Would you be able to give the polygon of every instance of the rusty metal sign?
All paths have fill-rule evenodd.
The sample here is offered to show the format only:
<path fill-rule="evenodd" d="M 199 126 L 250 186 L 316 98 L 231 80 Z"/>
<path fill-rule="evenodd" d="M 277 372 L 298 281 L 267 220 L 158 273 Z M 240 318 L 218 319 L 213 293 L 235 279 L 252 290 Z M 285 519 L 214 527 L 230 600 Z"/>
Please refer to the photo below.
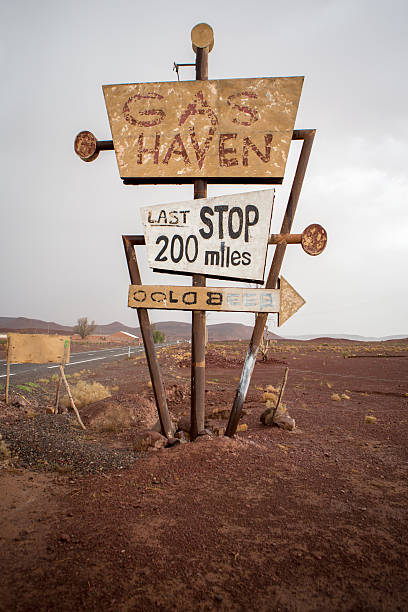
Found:
<path fill-rule="evenodd" d="M 133 179 L 134 183 L 189 182 L 199 178 L 218 183 L 231 183 L 266 182 L 280 184 L 283 178 L 304 77 L 273 78 L 241 79 L 105 85 L 103 89 L 120 175 L 123 179 Z"/>
<path fill-rule="evenodd" d="M 149 266 L 156 271 L 189 274 L 199 273 L 209 277 L 263 282 L 274 197 L 274 189 L 197 200 L 194 204 L 190 201 L 141 208 Z"/>
<path fill-rule="evenodd" d="M 221 287 L 197 287 L 157 285 L 152 286 L 144 285 L 131 285 L 129 289 L 128 306 L 132 308 L 164 309 L 169 310 L 185 310 L 243 312 L 279 313 L 279 325 L 281 325 L 306 302 L 285 279 L 281 278 L 280 289 L 260 289 L 236 287 L 229 288 Z"/>

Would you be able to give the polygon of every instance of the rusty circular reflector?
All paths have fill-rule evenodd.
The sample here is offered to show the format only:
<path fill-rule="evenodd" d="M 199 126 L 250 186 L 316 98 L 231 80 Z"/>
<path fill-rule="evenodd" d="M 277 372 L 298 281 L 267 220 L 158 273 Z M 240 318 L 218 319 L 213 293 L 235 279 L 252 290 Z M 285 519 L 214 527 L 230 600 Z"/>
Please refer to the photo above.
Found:
<path fill-rule="evenodd" d="M 193 28 L 191 32 L 191 36 L 192 46 L 195 53 L 196 53 L 198 48 L 204 48 L 209 47 L 209 52 L 211 51 L 214 45 L 214 36 L 213 29 L 208 24 L 204 23 L 200 23 Z"/>
<path fill-rule="evenodd" d="M 308 254 L 312 256 L 316 256 L 323 252 L 326 246 L 327 242 L 327 232 L 321 225 L 317 224 L 311 224 L 306 228 L 302 234 L 301 244 L 304 251 Z"/>
<path fill-rule="evenodd" d="M 89 162 L 93 161 L 97 158 L 99 154 L 99 150 L 97 148 L 97 139 L 91 132 L 87 131 L 82 131 L 76 136 L 74 144 L 74 149 L 77 155 L 84 161 Z"/>

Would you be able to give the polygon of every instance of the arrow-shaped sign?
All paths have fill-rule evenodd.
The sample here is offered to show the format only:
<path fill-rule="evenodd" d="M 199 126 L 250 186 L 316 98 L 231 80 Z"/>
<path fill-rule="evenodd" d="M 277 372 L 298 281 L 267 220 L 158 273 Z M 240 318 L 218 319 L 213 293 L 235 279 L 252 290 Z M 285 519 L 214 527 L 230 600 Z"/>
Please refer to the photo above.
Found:
<path fill-rule="evenodd" d="M 174 286 L 156 285 L 131 285 L 129 289 L 128 306 L 134 308 L 181 310 L 218 311 L 279 313 L 279 327 L 304 305 L 305 301 L 282 276 L 279 289 L 266 289 L 244 288 Z"/>

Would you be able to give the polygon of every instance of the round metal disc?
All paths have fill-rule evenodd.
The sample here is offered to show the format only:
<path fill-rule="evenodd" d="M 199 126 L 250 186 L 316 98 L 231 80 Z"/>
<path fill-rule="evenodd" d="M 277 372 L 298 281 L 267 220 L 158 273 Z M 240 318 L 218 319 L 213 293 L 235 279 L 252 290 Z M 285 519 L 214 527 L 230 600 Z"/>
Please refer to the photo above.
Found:
<path fill-rule="evenodd" d="M 95 160 L 99 154 L 99 150 L 97 150 L 97 139 L 91 132 L 87 131 L 82 131 L 76 136 L 74 144 L 74 149 L 77 155 L 84 161 L 89 162 Z"/>
<path fill-rule="evenodd" d="M 192 30 L 191 33 L 192 46 L 195 53 L 198 48 L 202 48 L 209 47 L 209 51 L 211 51 L 214 45 L 214 34 L 212 28 L 208 24 L 204 23 L 197 24 Z"/>
<path fill-rule="evenodd" d="M 326 246 L 327 242 L 327 232 L 321 225 L 317 224 L 311 224 L 305 229 L 303 233 L 301 242 L 303 250 L 308 254 L 312 256 L 316 256 L 323 252 Z"/>

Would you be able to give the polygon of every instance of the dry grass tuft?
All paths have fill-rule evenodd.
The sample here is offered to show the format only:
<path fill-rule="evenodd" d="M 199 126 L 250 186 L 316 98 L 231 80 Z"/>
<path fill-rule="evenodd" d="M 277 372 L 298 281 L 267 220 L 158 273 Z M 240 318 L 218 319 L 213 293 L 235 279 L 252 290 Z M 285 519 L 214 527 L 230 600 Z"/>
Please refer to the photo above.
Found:
<path fill-rule="evenodd" d="M 277 402 L 278 396 L 277 392 L 265 391 L 262 396 L 262 401 L 266 402 L 270 401 L 274 403 L 274 404 Z"/>
<path fill-rule="evenodd" d="M 79 409 L 89 404 L 106 398 L 112 396 L 108 388 L 97 382 L 89 383 L 84 381 L 80 381 L 75 385 L 71 385 L 71 391 L 76 407 Z M 61 402 L 62 406 L 69 407 L 70 405 L 69 397 L 64 397 Z"/>

